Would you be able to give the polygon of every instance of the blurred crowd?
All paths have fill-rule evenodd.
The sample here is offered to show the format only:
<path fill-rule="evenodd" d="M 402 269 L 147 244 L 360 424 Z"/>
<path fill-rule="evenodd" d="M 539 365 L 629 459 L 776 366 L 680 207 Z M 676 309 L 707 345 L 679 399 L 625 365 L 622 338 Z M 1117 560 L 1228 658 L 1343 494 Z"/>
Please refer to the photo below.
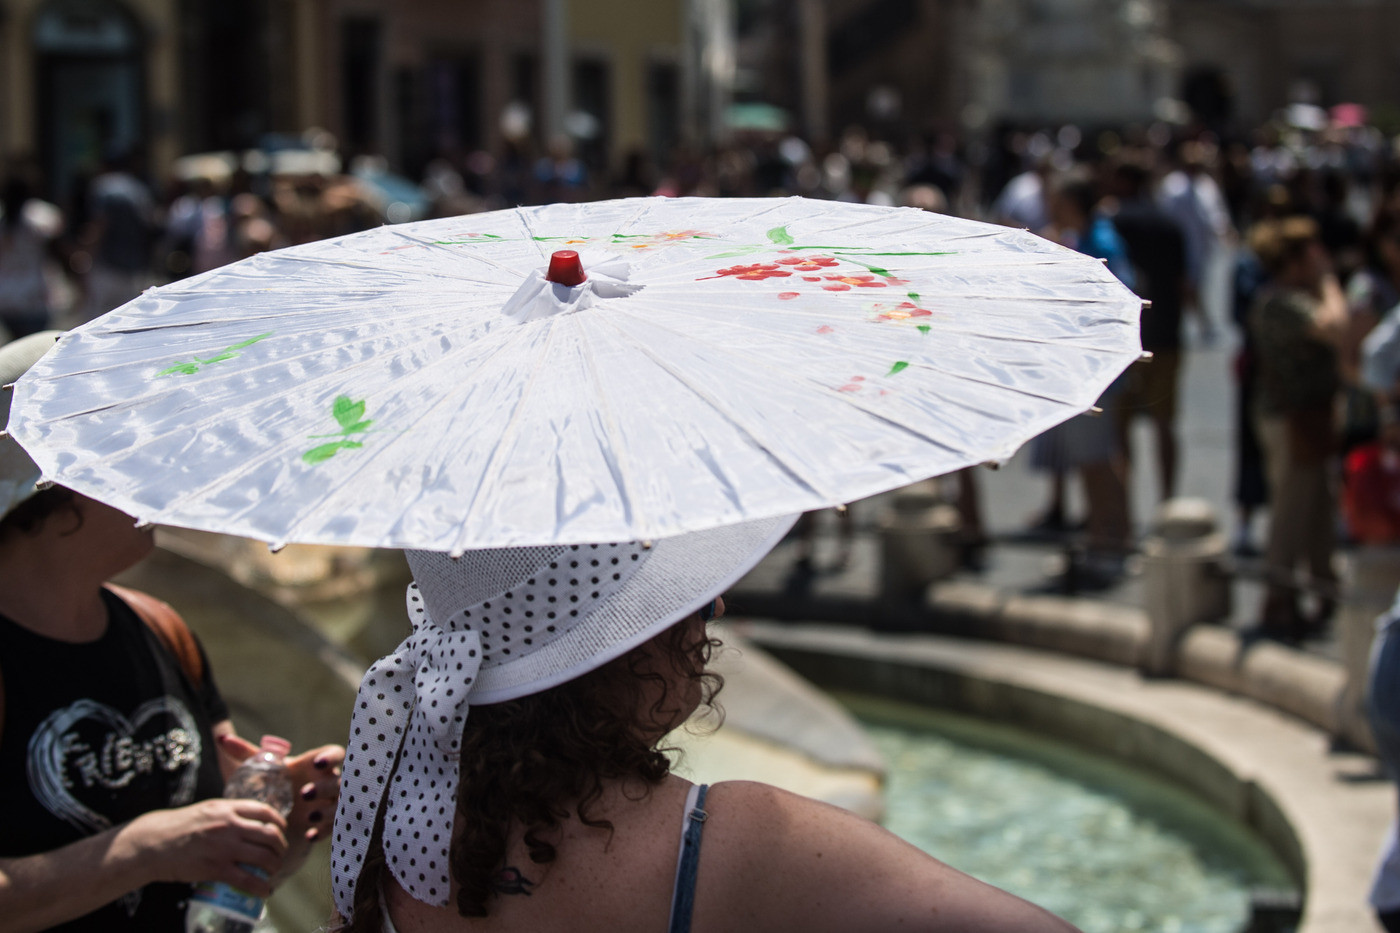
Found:
<path fill-rule="evenodd" d="M 1263 555 L 1271 582 L 1261 624 L 1265 634 L 1294 641 L 1324 627 L 1336 603 L 1333 552 L 1340 542 L 1380 544 L 1400 541 L 1400 179 L 1400 146 L 1349 106 L 1302 127 L 1284 118 L 1241 139 L 1168 124 L 1086 131 L 1073 126 L 1036 130 L 1006 128 L 972 141 L 947 131 L 893 142 L 854 128 L 820 149 L 788 133 L 748 133 L 715 152 L 677 148 L 664 166 L 634 152 L 611 174 L 587 163 L 564 141 L 533 151 L 522 142 L 495 152 L 443 152 L 412 179 L 393 175 L 380 157 L 341 158 L 322 132 L 277 157 L 188 156 L 162 188 L 141 175 L 130 153 L 114 153 L 59 206 L 41 199 L 42 181 L 31 163 L 8 165 L 0 205 L 0 340 L 89 320 L 154 286 L 269 250 L 397 222 L 539 203 L 631 196 L 800 196 L 920 208 L 1024 228 L 1099 258 L 1145 300 L 1141 340 L 1153 359 L 1132 366 L 1098 402 L 1106 416 L 1076 418 L 1036 440 L 1031 461 L 1048 476 L 1047 503 L 1028 530 L 1046 536 L 1081 535 L 1089 552 L 1083 582 L 1112 584 L 1133 544 L 1127 492 L 1133 459 L 1130 425 L 1140 417 L 1149 423 L 1157 490 L 1163 500 L 1178 491 L 1177 386 L 1188 319 L 1206 342 L 1227 326 L 1236 328 L 1236 552 Z M 967 549 L 974 565 L 984 543 L 973 476 L 958 485 Z M 1082 483 L 1085 515 L 1070 516 L 1066 487 Z M 1270 515 L 1267 535 L 1256 534 L 1256 512 Z"/>

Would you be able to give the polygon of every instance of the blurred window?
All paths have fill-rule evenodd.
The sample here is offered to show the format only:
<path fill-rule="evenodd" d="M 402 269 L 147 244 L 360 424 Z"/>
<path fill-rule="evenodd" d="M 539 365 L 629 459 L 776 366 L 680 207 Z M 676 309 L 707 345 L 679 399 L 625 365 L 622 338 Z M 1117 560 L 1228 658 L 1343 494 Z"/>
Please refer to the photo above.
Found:
<path fill-rule="evenodd" d="M 379 95 L 379 77 L 381 53 L 381 25 L 378 19 L 369 17 L 347 17 L 342 23 L 342 82 L 344 109 L 344 129 L 346 140 L 352 147 L 362 150 L 377 150 Z"/>

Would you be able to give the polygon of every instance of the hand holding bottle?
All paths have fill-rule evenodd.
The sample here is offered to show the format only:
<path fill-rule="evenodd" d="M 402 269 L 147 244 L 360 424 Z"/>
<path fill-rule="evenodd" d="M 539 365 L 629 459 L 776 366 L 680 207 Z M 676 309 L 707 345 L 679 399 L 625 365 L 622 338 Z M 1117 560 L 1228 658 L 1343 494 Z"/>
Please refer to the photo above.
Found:
<path fill-rule="evenodd" d="M 263 912 L 263 898 L 271 893 L 271 878 L 282 867 L 280 858 L 271 868 L 247 862 L 236 866 L 260 882 L 253 886 L 231 883 L 209 877 L 197 884 L 190 898 L 186 916 L 186 933 L 251 933 Z M 256 753 L 245 758 L 229 777 L 225 791 L 226 802 L 246 805 L 253 801 L 269 809 L 281 820 L 292 810 L 295 793 L 293 781 L 286 758 L 291 744 L 277 736 L 264 736 Z"/>
<path fill-rule="evenodd" d="M 135 849 L 143 863 L 150 866 L 155 880 L 188 882 L 221 881 L 265 897 L 271 890 L 265 878 L 279 871 L 288 848 L 285 819 L 274 808 L 254 800 L 211 799 L 180 808 L 151 811 L 135 819 L 122 830 L 118 838 Z M 248 871 L 246 865 L 267 873 L 263 879 Z"/>
<path fill-rule="evenodd" d="M 304 859 L 311 844 L 325 836 L 333 819 L 339 795 L 341 768 L 345 752 L 340 745 L 326 745 L 287 758 L 286 763 L 294 791 L 292 807 L 287 817 L 287 836 L 292 848 L 287 860 L 288 871 L 295 869 Z M 221 755 L 228 761 L 239 763 L 258 753 L 258 747 L 236 735 L 225 734 L 218 737 Z"/>

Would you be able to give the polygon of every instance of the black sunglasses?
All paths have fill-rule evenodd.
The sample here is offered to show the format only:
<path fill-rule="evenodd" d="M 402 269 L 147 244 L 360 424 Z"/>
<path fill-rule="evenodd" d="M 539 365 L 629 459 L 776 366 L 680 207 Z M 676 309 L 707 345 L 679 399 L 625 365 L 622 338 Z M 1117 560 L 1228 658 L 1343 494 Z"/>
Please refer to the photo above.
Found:
<path fill-rule="evenodd" d="M 718 608 L 718 598 L 717 598 L 701 608 L 698 613 L 702 622 L 709 622 L 714 618 Z"/>

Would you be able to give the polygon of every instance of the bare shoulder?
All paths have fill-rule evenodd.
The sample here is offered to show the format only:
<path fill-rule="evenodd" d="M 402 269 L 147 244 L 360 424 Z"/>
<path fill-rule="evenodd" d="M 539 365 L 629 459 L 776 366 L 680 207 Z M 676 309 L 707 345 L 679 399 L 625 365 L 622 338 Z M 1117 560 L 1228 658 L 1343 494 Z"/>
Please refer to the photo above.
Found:
<path fill-rule="evenodd" d="M 696 930 L 733 928 L 737 922 L 750 929 L 802 929 L 806 931 L 902 928 L 929 931 L 979 930 L 985 933 L 1071 933 L 1075 928 L 1039 908 L 955 870 L 871 822 L 839 808 L 760 783 L 737 781 L 715 784 L 706 802 L 707 815 L 696 907 Z"/>
<path fill-rule="evenodd" d="M 777 820 L 848 819 L 874 826 L 867 821 L 844 809 L 761 782 L 740 780 L 718 782 L 711 786 L 707 800 L 723 804 L 726 808 L 745 815 L 748 819 L 766 823 Z"/>
<path fill-rule="evenodd" d="M 833 869 L 853 861 L 878 859 L 881 863 L 918 864 L 935 861 L 880 826 L 846 810 L 763 783 L 732 780 L 714 785 L 707 800 L 707 845 L 712 834 L 717 843 L 730 847 L 744 859 L 781 859 L 777 869 L 802 878 L 821 878 Z"/>

